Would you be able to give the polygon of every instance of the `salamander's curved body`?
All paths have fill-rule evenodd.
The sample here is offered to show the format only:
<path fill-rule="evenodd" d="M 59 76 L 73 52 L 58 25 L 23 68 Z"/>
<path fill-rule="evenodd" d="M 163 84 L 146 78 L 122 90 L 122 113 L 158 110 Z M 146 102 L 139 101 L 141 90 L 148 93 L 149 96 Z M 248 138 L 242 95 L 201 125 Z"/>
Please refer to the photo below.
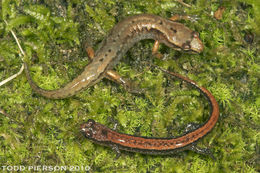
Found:
<path fill-rule="evenodd" d="M 175 73 L 164 70 L 163 71 L 174 77 L 176 77 L 186 82 L 191 85 L 197 89 L 206 97 L 210 104 L 211 110 L 211 114 L 209 118 L 205 124 L 184 135 L 174 138 L 154 138 L 138 136 L 130 135 L 117 132 L 105 126 L 90 119 L 85 123 L 81 125 L 80 129 L 86 137 L 96 143 L 114 148 L 116 151 L 123 150 L 133 152 L 137 152 L 146 154 L 159 155 L 168 155 L 186 149 L 194 150 L 203 154 L 208 154 L 207 151 L 195 148 L 193 144 L 211 131 L 217 122 L 219 115 L 219 109 L 218 104 L 214 97 L 206 88 L 198 86 L 195 81 L 193 81 L 188 78 Z"/>
<path fill-rule="evenodd" d="M 97 51 L 90 64 L 86 66 L 83 72 L 77 77 L 69 83 L 62 88 L 55 90 L 45 90 L 40 88 L 32 81 L 27 64 L 25 64 L 25 69 L 26 75 L 30 84 L 34 91 L 43 96 L 54 99 L 65 98 L 73 95 L 84 88 L 88 87 L 93 85 L 99 81 L 105 76 L 107 71 L 111 69 L 117 62 L 126 52 L 130 48 L 137 42 L 144 39 L 152 39 L 156 40 L 161 43 L 163 43 L 172 48 L 179 50 L 191 51 L 200 53 L 203 49 L 203 45 L 199 37 L 198 33 L 186 27 L 182 24 L 177 22 L 154 15 L 146 14 L 140 14 L 142 15 L 131 16 L 120 22 L 113 28 L 107 38 L 102 42 L 100 47 Z"/>

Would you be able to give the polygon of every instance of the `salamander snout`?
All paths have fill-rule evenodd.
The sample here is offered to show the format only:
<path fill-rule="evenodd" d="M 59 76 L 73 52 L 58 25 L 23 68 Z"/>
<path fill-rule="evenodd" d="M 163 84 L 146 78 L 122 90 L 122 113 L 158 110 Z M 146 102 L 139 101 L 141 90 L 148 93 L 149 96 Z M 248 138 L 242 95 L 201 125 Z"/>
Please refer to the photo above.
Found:
<path fill-rule="evenodd" d="M 91 138 L 93 135 L 93 127 L 95 123 L 95 121 L 91 119 L 88 120 L 88 121 L 80 126 L 80 130 L 84 133 L 87 138 Z"/>
<path fill-rule="evenodd" d="M 193 32 L 192 35 L 193 36 L 190 42 L 189 43 L 189 49 L 195 52 L 200 53 L 202 52 L 204 47 L 202 42 L 199 37 L 199 34 L 197 32 Z"/>
<path fill-rule="evenodd" d="M 91 139 L 97 141 L 106 141 L 107 139 L 107 134 L 109 130 L 108 128 L 101 124 L 94 121 L 95 120 L 89 119 L 88 121 L 80 126 L 80 129 L 82 132 L 86 137 L 86 138 Z"/>

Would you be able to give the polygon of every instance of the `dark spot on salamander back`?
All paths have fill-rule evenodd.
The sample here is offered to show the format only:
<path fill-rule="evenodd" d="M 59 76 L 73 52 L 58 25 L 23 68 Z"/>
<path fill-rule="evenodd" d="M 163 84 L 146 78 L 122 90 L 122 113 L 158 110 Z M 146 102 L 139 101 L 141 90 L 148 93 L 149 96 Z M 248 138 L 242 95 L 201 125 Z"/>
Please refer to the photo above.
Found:
<path fill-rule="evenodd" d="M 111 52 L 113 50 L 109 49 L 108 52 Z"/>
<path fill-rule="evenodd" d="M 100 58 L 99 61 L 101 62 L 105 59 L 102 58 Z"/>
<path fill-rule="evenodd" d="M 175 33 L 177 33 L 177 30 L 171 27 L 170 30 L 171 30 Z"/>
<path fill-rule="evenodd" d="M 190 139 L 188 136 L 186 139 L 183 140 L 187 143 Z"/>
<path fill-rule="evenodd" d="M 163 23 L 160 19 L 159 24 L 162 25 L 163 25 Z"/>

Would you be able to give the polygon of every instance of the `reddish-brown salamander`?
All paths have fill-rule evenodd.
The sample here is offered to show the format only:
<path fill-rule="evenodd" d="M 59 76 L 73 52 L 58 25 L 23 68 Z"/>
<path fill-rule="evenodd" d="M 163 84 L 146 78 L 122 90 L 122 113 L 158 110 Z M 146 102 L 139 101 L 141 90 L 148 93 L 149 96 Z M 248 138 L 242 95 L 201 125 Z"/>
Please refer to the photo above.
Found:
<path fill-rule="evenodd" d="M 218 104 L 214 97 L 208 90 L 203 87 L 198 86 L 195 82 L 186 77 L 179 75 L 179 74 L 163 70 L 165 72 L 170 75 L 178 78 L 188 83 L 197 89 L 206 97 L 210 104 L 211 110 L 211 114 L 209 118 L 206 123 L 200 126 L 195 128 L 183 135 L 175 138 L 156 138 L 136 136 L 120 133 L 117 132 L 105 126 L 90 119 L 85 123 L 81 125 L 81 130 L 87 138 L 94 142 L 102 145 L 109 146 L 116 150 L 118 153 L 122 150 L 133 152 L 137 152 L 145 154 L 160 155 L 167 155 L 172 154 L 179 151 L 188 149 L 204 154 L 210 154 L 208 150 L 196 148 L 194 144 L 198 140 L 203 137 L 211 131 L 215 125 L 218 119 L 219 115 L 219 109 Z"/>
<path fill-rule="evenodd" d="M 83 72 L 76 78 L 62 88 L 55 90 L 45 90 L 39 87 L 32 81 L 27 64 L 25 64 L 25 69 L 26 75 L 31 86 L 35 92 L 48 98 L 58 99 L 59 98 L 65 98 L 73 95 L 84 88 L 88 87 L 95 84 L 103 78 L 108 76 L 111 78 L 115 77 L 110 70 L 125 53 L 131 47 L 137 42 L 144 39 L 152 39 L 157 40 L 153 50 L 154 53 L 158 48 L 158 42 L 163 43 L 172 48 L 200 53 L 203 49 L 203 45 L 197 32 L 193 31 L 182 24 L 158 16 L 147 14 L 140 14 L 142 15 L 131 16 L 120 22 L 113 28 L 107 38 L 102 42 L 100 47 L 97 51 L 90 64 L 86 66 Z"/>

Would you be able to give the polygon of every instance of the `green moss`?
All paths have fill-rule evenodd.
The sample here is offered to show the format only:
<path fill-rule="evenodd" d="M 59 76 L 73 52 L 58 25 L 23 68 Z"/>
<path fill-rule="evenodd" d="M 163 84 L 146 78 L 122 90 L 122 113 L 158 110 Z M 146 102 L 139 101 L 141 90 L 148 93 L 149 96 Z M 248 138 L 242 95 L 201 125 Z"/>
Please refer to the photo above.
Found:
<path fill-rule="evenodd" d="M 92 172 L 260 172 L 257 149 L 259 146 L 259 126 L 260 122 L 259 113 L 260 100 L 259 79 L 260 64 L 259 49 L 259 4 L 255 1 L 212 1 L 198 0 L 193 5 L 191 0 L 184 1 L 193 7 L 188 8 L 175 1 L 170 0 L 124 1 L 114 0 L 98 1 L 94 0 L 52 1 L 47 0 L 38 2 L 11 0 L 3 0 L 0 6 L 0 80 L 4 79 L 18 71 L 22 62 L 19 56 L 19 49 L 10 33 L 11 29 L 15 31 L 27 55 L 33 80 L 41 87 L 47 89 L 59 88 L 63 85 L 77 76 L 84 68 L 89 61 L 83 47 L 84 43 L 88 42 L 96 49 L 112 27 L 126 16 L 143 13 L 152 13 L 168 18 L 175 14 L 186 14 L 199 17 L 194 21 L 179 21 L 194 30 L 198 31 L 205 46 L 203 53 L 197 55 L 178 52 L 162 45 L 159 51 L 165 55 L 162 61 L 151 56 L 152 41 L 143 41 L 136 44 L 124 57 L 115 68 L 120 74 L 134 82 L 134 86 L 144 89 L 145 96 L 137 96 L 129 93 L 124 88 L 105 79 L 93 86 L 70 98 L 59 100 L 47 99 L 34 93 L 23 74 L 0 88 L 0 111 L 6 114 L 0 113 L 0 166 L 15 165 L 46 165 L 89 166 Z M 172 156 L 149 156 L 125 152 L 117 159 L 114 151 L 109 148 L 97 145 L 85 139 L 79 131 L 79 125 L 90 118 L 95 120 L 112 128 L 115 121 L 119 123 L 118 131 L 136 135 L 164 137 L 181 135 L 187 123 L 203 123 L 208 117 L 209 112 L 206 100 L 201 97 L 198 91 L 179 81 L 165 76 L 162 72 L 145 65 L 144 61 L 152 62 L 160 66 L 187 76 L 210 90 L 217 100 L 220 107 L 220 119 L 215 129 L 197 144 L 201 147 L 210 147 L 217 161 L 190 151 L 185 151 Z M 225 6 L 225 11 L 221 20 L 217 20 L 212 16 L 219 6 Z M 248 43 L 244 39 L 248 34 L 253 36 L 253 43 Z M 8 20 L 9 26 L 4 25 L 3 19 Z"/>

